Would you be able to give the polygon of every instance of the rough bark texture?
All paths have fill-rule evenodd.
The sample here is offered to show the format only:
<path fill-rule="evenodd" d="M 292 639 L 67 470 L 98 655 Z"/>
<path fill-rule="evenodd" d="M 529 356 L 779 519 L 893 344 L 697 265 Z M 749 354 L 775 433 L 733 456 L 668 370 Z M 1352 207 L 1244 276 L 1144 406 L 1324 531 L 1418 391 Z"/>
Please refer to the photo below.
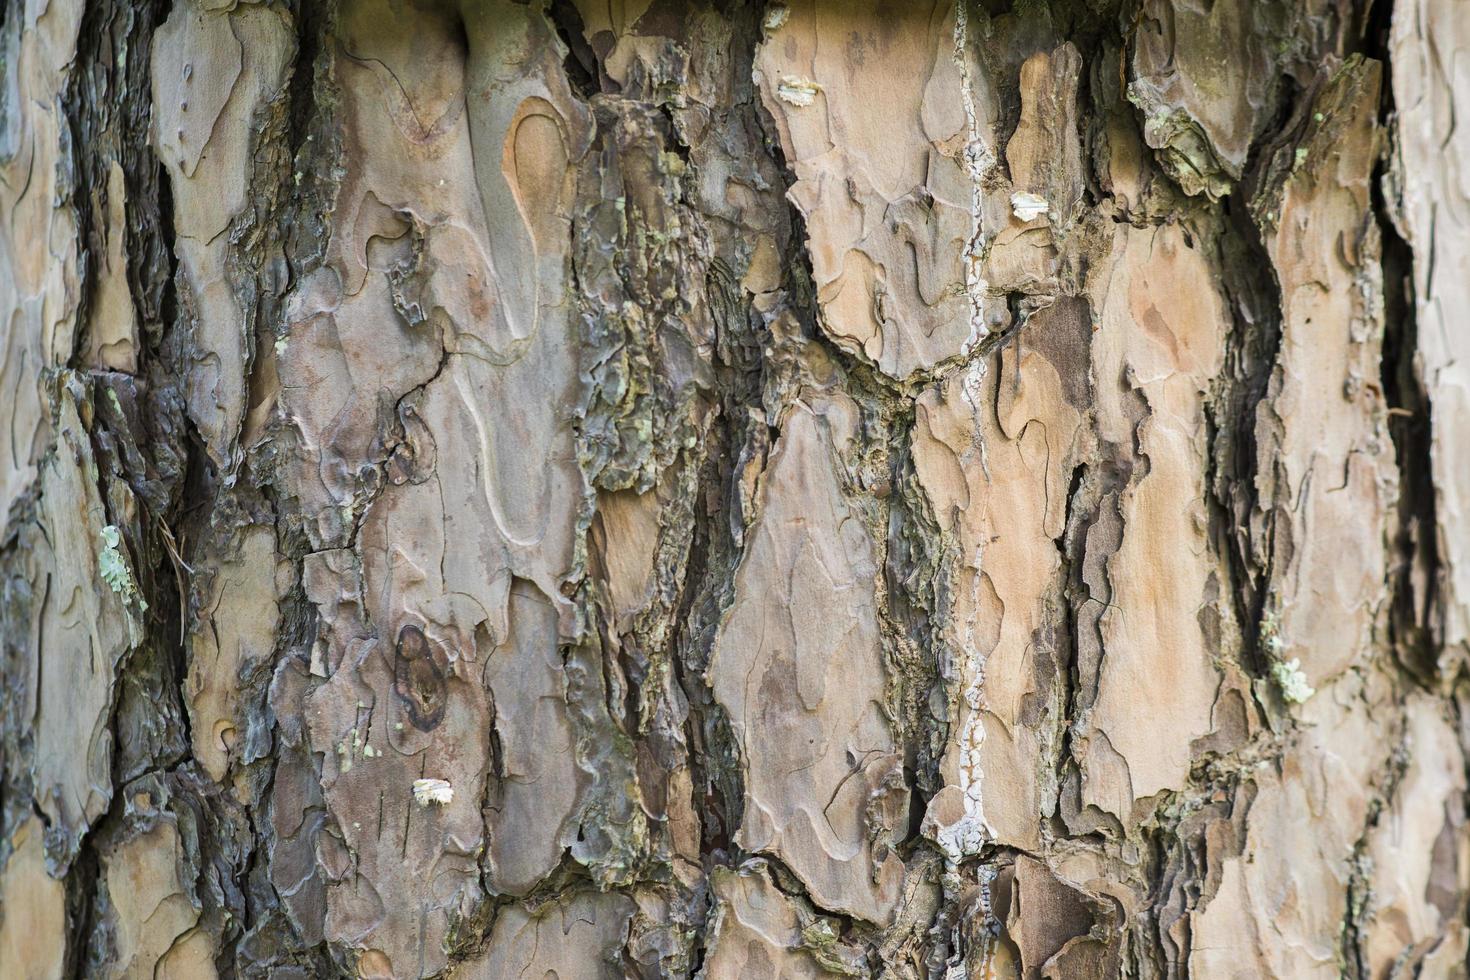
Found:
<path fill-rule="evenodd" d="M 9 0 L 0 34 L 0 975 L 8 977 L 1057 977 L 1464 977 L 1470 891 L 1470 330 L 1470 7 L 1461 0 L 1121 0 L 707 2 L 543 0 Z"/>

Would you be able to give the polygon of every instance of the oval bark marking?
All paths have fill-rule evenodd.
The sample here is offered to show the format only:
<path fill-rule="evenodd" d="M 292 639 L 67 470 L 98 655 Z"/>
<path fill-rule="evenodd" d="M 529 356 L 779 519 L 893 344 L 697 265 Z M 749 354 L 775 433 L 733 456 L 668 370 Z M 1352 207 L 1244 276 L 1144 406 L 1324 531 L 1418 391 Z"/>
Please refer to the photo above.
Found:
<path fill-rule="evenodd" d="M 431 643 L 420 627 L 410 624 L 400 628 L 395 651 L 395 693 L 415 727 L 422 731 L 431 731 L 442 721 L 447 700 L 447 679 L 449 672 L 447 659 L 437 645 Z"/>

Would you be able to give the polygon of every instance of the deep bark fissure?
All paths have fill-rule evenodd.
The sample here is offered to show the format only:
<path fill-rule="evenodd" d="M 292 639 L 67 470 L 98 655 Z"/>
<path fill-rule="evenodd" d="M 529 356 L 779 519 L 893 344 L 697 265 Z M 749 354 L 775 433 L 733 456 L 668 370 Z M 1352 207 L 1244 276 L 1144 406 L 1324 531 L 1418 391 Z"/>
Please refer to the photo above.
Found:
<path fill-rule="evenodd" d="M 1394 151 L 1391 144 L 1385 146 L 1373 175 L 1373 217 L 1382 236 L 1382 279 L 1385 297 L 1385 334 L 1380 378 L 1390 412 L 1389 429 L 1400 474 L 1399 525 L 1394 541 L 1398 566 L 1392 570 L 1394 609 L 1389 621 L 1390 639 L 1402 663 L 1420 683 L 1426 683 L 1437 670 L 1435 647 L 1442 641 L 1443 629 L 1438 608 L 1440 579 L 1443 571 L 1439 560 L 1431 446 L 1434 413 L 1415 359 L 1418 348 L 1418 324 L 1412 274 L 1414 254 L 1400 232 L 1392 207 L 1384 194 L 1390 178 L 1389 161 Z M 1364 35 L 1368 54 L 1392 68 L 1389 40 L 1393 4 L 1377 0 L 1370 6 Z M 1385 85 L 1379 109 L 1379 120 L 1384 132 L 1392 134 L 1395 112 L 1393 88 Z"/>

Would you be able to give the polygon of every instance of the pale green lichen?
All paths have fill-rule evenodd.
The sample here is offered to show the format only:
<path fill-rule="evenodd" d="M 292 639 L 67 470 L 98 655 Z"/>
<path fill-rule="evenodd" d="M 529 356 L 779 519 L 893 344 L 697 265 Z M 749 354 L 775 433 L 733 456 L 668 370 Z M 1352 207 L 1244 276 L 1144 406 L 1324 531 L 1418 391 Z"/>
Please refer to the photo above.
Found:
<path fill-rule="evenodd" d="M 1271 673 L 1278 686 L 1285 701 L 1298 704 L 1303 703 L 1315 694 L 1315 689 L 1309 685 L 1305 673 L 1301 670 L 1299 658 L 1293 658 L 1289 660 L 1276 660 L 1271 666 Z"/>
<path fill-rule="evenodd" d="M 98 555 L 99 572 L 104 582 L 127 603 L 135 602 L 141 611 L 147 611 L 147 604 L 138 591 L 126 559 L 120 550 L 121 536 L 119 528 L 109 524 L 103 528 L 100 534 L 103 546 Z"/>
<path fill-rule="evenodd" d="M 817 918 L 802 929 L 801 935 L 802 945 L 827 973 L 844 976 L 862 976 L 864 971 L 856 964 L 844 959 L 838 931 L 831 919 Z"/>
<path fill-rule="evenodd" d="M 1302 704 L 1315 694 L 1315 689 L 1311 687 L 1301 667 L 1299 658 L 1286 659 L 1284 655 L 1285 645 L 1280 635 L 1279 622 L 1275 614 L 1269 612 L 1262 616 L 1259 633 L 1261 646 L 1270 659 L 1270 672 L 1284 700 L 1289 703 Z"/>
<path fill-rule="evenodd" d="M 1276 615 L 1267 611 L 1262 617 L 1259 629 L 1259 637 L 1262 648 L 1269 654 L 1272 660 L 1279 660 L 1284 647 L 1279 634 L 1279 624 Z"/>
<path fill-rule="evenodd" d="M 1222 159 L 1205 127 L 1187 109 L 1157 103 L 1157 94 L 1135 82 L 1128 90 L 1128 99 L 1147 113 L 1144 122 L 1144 138 L 1147 145 L 1155 149 L 1158 162 L 1188 196 L 1205 195 L 1216 201 L 1230 192 L 1233 180 L 1240 177 L 1240 167 Z"/>

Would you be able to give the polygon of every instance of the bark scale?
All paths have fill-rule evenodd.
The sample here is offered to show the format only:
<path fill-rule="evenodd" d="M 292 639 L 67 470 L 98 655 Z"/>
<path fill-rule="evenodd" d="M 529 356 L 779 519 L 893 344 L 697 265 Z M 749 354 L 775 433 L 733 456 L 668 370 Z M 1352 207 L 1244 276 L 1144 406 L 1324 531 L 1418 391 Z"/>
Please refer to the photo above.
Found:
<path fill-rule="evenodd" d="M 1470 743 L 1470 339 L 1457 322 L 1470 307 L 1470 130 L 1456 124 L 1470 20 L 1453 0 L 1072 0 L 794 3 L 12 0 L 4 11 L 0 140 L 0 976 L 1157 977 L 1464 976 L 1470 876 L 1466 753 Z"/>

